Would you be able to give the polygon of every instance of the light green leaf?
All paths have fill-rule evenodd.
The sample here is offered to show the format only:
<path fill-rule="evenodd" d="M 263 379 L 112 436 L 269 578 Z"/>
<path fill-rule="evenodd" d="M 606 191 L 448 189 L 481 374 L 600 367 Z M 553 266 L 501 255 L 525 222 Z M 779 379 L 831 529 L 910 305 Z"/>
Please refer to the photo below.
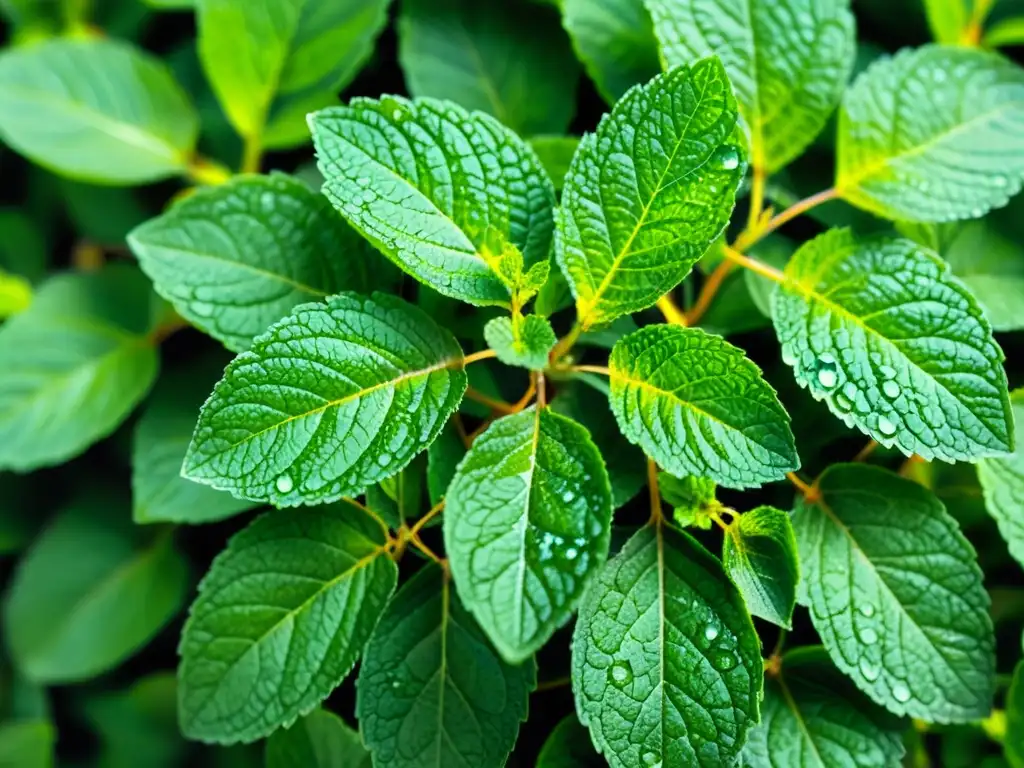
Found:
<path fill-rule="evenodd" d="M 436 505 L 447 495 L 447 491 L 460 463 L 465 455 L 466 447 L 453 420 L 449 420 L 434 442 L 429 446 L 427 454 L 427 483 L 431 505 Z"/>
<path fill-rule="evenodd" d="M 1010 764 L 1011 768 L 1024 768 L 1024 661 L 1020 661 L 1016 666 L 1006 700 L 1006 734 L 1004 744 L 1004 754 Z"/>
<path fill-rule="evenodd" d="M 179 717 L 183 733 L 190 738 L 223 744 L 260 739 L 312 709 L 330 693 L 351 670 L 383 612 L 397 581 L 397 565 L 386 556 L 383 533 L 376 523 L 348 501 L 336 505 L 266 513 L 234 537 L 203 580 L 181 637 L 179 677 Z"/>
<path fill-rule="evenodd" d="M 669 67 L 714 54 L 720 56 L 734 89 L 749 135 L 751 165 L 773 174 L 801 154 L 821 131 L 841 97 L 853 65 L 855 50 L 855 24 L 847 0 L 645 0 L 661 45 L 662 57 Z"/>
<path fill-rule="evenodd" d="M 983 45 L 991 48 L 1009 46 L 1016 46 L 1024 44 L 1024 16 L 1000 20 L 985 31 L 982 41 Z"/>
<path fill-rule="evenodd" d="M 450 103 L 427 99 L 411 101 L 394 96 L 379 100 L 353 99 L 349 106 L 325 109 L 309 117 L 326 195 L 351 225 L 401 268 L 444 295 L 478 305 L 510 305 L 511 287 L 496 273 L 495 264 L 508 244 L 520 250 L 525 271 L 548 258 L 552 235 L 553 190 L 538 159 L 526 143 L 487 114 L 468 112 Z"/>
<path fill-rule="evenodd" d="M 742 595 L 751 614 L 790 629 L 799 575 L 799 564 L 797 558 L 797 544 L 788 513 L 769 506 L 760 506 L 741 515 L 730 523 L 723 541 L 723 562 L 726 570 Z"/>
<path fill-rule="evenodd" d="M 783 657 L 780 675 L 766 679 L 764 700 L 761 707 L 762 723 L 751 731 L 749 740 L 743 751 L 743 765 L 752 768 L 837 768 L 849 766 L 862 766 L 874 768 L 899 768 L 905 750 L 901 740 L 902 725 L 898 719 L 867 701 L 831 663 L 826 652 L 821 647 L 804 647 L 788 653 Z"/>
<path fill-rule="evenodd" d="M 526 719 L 529 693 L 536 685 L 536 668 L 532 659 L 518 666 L 507 665 L 490 647 L 483 633 L 452 592 L 450 581 L 432 564 L 421 569 L 395 596 L 367 647 L 357 683 L 356 709 L 363 738 L 373 755 L 374 765 L 383 768 L 499 768 L 504 765 L 517 737 L 520 722 Z"/>
<path fill-rule="evenodd" d="M 286 506 L 329 501 L 362 493 L 367 487 L 399 471 L 432 442 L 460 401 L 467 385 L 462 352 L 454 338 L 420 310 L 393 296 L 376 293 L 371 299 L 344 292 L 321 304 L 303 304 L 253 342 L 252 350 L 241 354 L 230 364 L 202 411 L 182 470 L 185 476 L 245 498 Z"/>
<path fill-rule="evenodd" d="M 576 297 L 579 320 L 585 329 L 646 308 L 681 281 L 726 226 L 735 204 L 735 193 L 744 171 L 739 148 L 730 142 L 737 117 L 735 100 L 723 67 L 717 59 L 705 59 L 690 67 L 680 66 L 627 93 L 602 120 L 595 133 L 584 135 L 566 178 L 557 219 L 556 258 Z"/>
<path fill-rule="evenodd" d="M 150 323 L 150 291 L 144 278 L 136 269 L 114 264 L 98 273 L 60 275 L 42 285 L 29 309 L 0 325 L 0 365 L 5 373 L 0 379 L 0 467 L 22 471 L 65 462 L 114 430 L 143 397 L 157 374 L 158 359 L 152 344 L 146 339 Z"/>
<path fill-rule="evenodd" d="M 137 523 L 169 522 L 195 524 L 221 520 L 252 508 L 253 502 L 238 499 L 181 477 L 182 460 L 186 454 L 201 406 L 223 371 L 223 362 L 218 358 L 163 374 L 135 429 L 132 452 L 133 519 Z"/>
<path fill-rule="evenodd" d="M 181 173 L 187 166 L 198 135 L 198 118 L 185 95 L 162 62 L 126 44 L 110 39 L 75 40 L 60 39 L 6 51 L 0 57 L 0 138 L 33 161 L 63 175 L 110 184 L 137 184 Z"/>
<path fill-rule="evenodd" d="M 946 265 L 933 253 L 908 240 L 884 236 L 858 236 L 844 229 L 827 232 L 802 246 L 785 268 L 785 279 L 773 296 L 773 318 L 785 362 L 794 368 L 796 380 L 849 426 L 855 426 L 887 447 L 896 446 L 905 453 L 952 461 L 997 455 L 1013 449 L 1013 432 L 1003 355 L 979 306 L 959 282 L 950 278 Z"/>
<path fill-rule="evenodd" d="M 1003 457 L 993 457 L 980 460 L 977 464 L 978 478 L 984 493 L 986 509 L 996 521 L 1003 539 L 1007 542 L 1011 555 L 1024 566 L 1024 445 L 1018 445 L 1013 454 Z M 1018 389 L 1011 396 L 1013 418 L 1017 424 L 1024 424 L 1024 389 Z"/>
<path fill-rule="evenodd" d="M 287 729 L 278 730 L 266 740 L 265 768 L 371 768 L 370 754 L 362 744 L 358 733 L 349 728 L 337 715 L 323 709 L 316 709 Z"/>
<path fill-rule="evenodd" d="M 447 495 L 444 519 L 445 542 L 453 577 L 461 598 L 504 658 L 511 663 L 519 663 L 533 655 L 570 618 L 588 582 L 607 559 L 612 511 L 610 485 L 603 460 L 585 428 L 556 412 L 534 408 L 496 420 L 474 443 L 461 463 Z"/>
<path fill-rule="evenodd" d="M 960 43 L 964 31 L 967 27 L 970 17 L 968 4 L 973 5 L 974 0 L 923 0 L 929 26 L 935 41 L 939 43 L 954 45 Z M 988 0 L 975 0 L 979 2 L 983 2 Z"/>
<path fill-rule="evenodd" d="M 197 192 L 158 217 L 133 230 L 128 242 L 159 294 L 168 300 L 183 317 L 236 352 L 248 349 L 254 338 L 302 302 L 318 300 L 342 290 L 368 290 L 373 254 L 369 247 L 337 214 L 323 197 L 310 191 L 304 184 L 281 173 L 270 176 L 241 176 L 219 186 Z"/>
<path fill-rule="evenodd" d="M 658 487 L 662 498 L 673 507 L 673 518 L 679 527 L 697 527 L 706 530 L 710 529 L 713 523 L 709 513 L 722 507 L 716 498 L 716 485 L 712 480 L 702 477 L 688 476 L 678 478 L 666 472 L 660 472 L 658 476 Z"/>
<path fill-rule="evenodd" d="M 995 331 L 1010 331 L 1024 329 L 1024 248 L 1020 242 L 1001 236 L 988 221 L 972 221 L 964 224 L 951 238 L 944 248 L 937 249 L 949 264 L 952 272 L 962 281 L 984 310 L 985 314 Z"/>
<path fill-rule="evenodd" d="M 560 191 L 564 184 L 564 180 L 568 172 L 573 157 L 578 147 L 580 139 L 574 136 L 534 136 L 529 142 L 552 182 L 556 191 Z"/>
<path fill-rule="evenodd" d="M 432 97 L 454 101 L 467 109 L 488 113 L 522 136 L 546 133 L 562 133 L 574 115 L 579 67 L 556 13 L 519 0 L 505 0 L 499 3 L 482 3 L 471 0 L 403 0 L 398 21 L 399 57 L 410 94 L 416 97 Z"/>
<path fill-rule="evenodd" d="M 994 691 L 994 639 L 988 598 L 974 551 L 940 501 L 928 489 L 880 468 L 859 464 L 832 465 L 818 480 L 819 500 L 798 503 L 791 517 L 798 541 L 801 573 L 799 600 L 810 608 L 812 621 L 835 664 L 874 700 L 894 713 L 934 722 L 965 722 L 989 715 Z"/>
<path fill-rule="evenodd" d="M 372 52 L 374 41 L 386 23 L 389 0 L 197 0 L 198 46 L 204 70 L 227 115 L 242 136 L 262 138 L 263 146 L 275 148 L 294 146 L 308 139 L 304 120 L 307 113 L 335 102 L 338 92 L 350 82 Z"/>
<path fill-rule="evenodd" d="M 601 94 L 609 104 L 614 104 L 632 86 L 648 81 L 660 71 L 657 42 L 650 17 L 641 0 L 562 0 L 563 23 L 588 74 Z"/>
<path fill-rule="evenodd" d="M 836 190 L 844 200 L 884 218 L 935 221 L 975 218 L 1004 204 L 1021 189 L 1024 178 L 1024 70 L 1000 56 L 975 49 L 929 45 L 879 60 L 865 71 L 846 92 L 839 115 Z"/>
<path fill-rule="evenodd" d="M 580 612 L 573 640 L 573 689 L 580 720 L 589 727 L 595 744 L 613 768 L 645 766 L 732 766 L 750 727 L 757 722 L 763 678 L 760 643 L 741 598 L 716 559 L 688 535 L 661 525 L 645 528 L 633 536 L 609 563 L 589 590 Z"/>
<path fill-rule="evenodd" d="M 54 752 L 57 734 L 53 724 L 44 720 L 8 721 L 0 726 L 0 766 L 7 768 L 51 768 L 54 764 Z"/>
<path fill-rule="evenodd" d="M 588 730 L 581 724 L 574 713 L 565 717 L 554 729 L 545 742 L 537 759 L 536 768 L 606 768 L 607 764 L 595 751 Z"/>
<path fill-rule="evenodd" d="M 17 314 L 28 308 L 32 300 L 32 288 L 30 283 L 24 278 L 18 275 L 10 274 L 0 269 L 0 320 Z"/>
<path fill-rule="evenodd" d="M 548 365 L 548 356 L 557 342 L 557 338 L 549 322 L 539 315 L 530 315 L 523 317 L 500 317 L 490 320 L 484 328 L 484 336 L 489 347 L 496 352 L 499 360 L 506 365 L 523 367 L 537 371 L 544 370 Z"/>
<path fill-rule="evenodd" d="M 189 584 L 187 564 L 174 547 L 168 531 L 151 541 L 132 524 L 126 505 L 106 497 L 82 497 L 49 525 L 22 559 L 4 602 L 5 637 L 16 665 L 32 682 L 67 683 L 90 679 L 113 668 L 144 646 L 182 607 Z"/>
<path fill-rule="evenodd" d="M 628 335 L 615 345 L 610 358 L 611 408 L 624 435 L 670 473 L 680 477 L 691 475 L 709 478 L 720 485 L 742 489 L 777 480 L 800 466 L 787 416 L 774 391 L 762 378 L 759 369 L 737 348 L 701 330 L 671 325 L 654 325 Z"/>

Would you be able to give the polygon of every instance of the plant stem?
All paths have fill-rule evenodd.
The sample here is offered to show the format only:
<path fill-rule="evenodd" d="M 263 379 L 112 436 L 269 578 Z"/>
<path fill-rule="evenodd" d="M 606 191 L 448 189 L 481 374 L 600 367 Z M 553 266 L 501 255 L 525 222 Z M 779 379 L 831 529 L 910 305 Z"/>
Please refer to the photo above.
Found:
<path fill-rule="evenodd" d="M 358 508 L 375 521 L 381 528 L 386 539 L 391 543 L 392 539 L 390 533 L 390 528 L 376 512 L 372 510 L 364 504 L 352 498 L 345 498 L 346 502 Z"/>
<path fill-rule="evenodd" d="M 262 159 L 262 137 L 258 134 L 245 137 L 241 165 L 241 173 L 259 173 Z"/>
<path fill-rule="evenodd" d="M 737 250 L 742 251 L 747 249 L 762 239 L 767 235 L 797 217 L 817 206 L 836 198 L 837 192 L 835 188 L 829 188 L 799 201 L 772 218 L 765 227 L 755 232 L 749 229 L 738 238 L 734 246 Z"/>
<path fill-rule="evenodd" d="M 216 186 L 229 181 L 232 177 L 230 170 L 212 160 L 196 155 L 190 162 L 186 170 L 186 175 L 194 182 L 201 185 Z"/>
<path fill-rule="evenodd" d="M 879 444 L 878 442 L 872 439 L 857 453 L 851 461 L 855 463 L 864 461 L 878 448 Z"/>
<path fill-rule="evenodd" d="M 751 169 L 750 209 L 749 207 L 747 231 L 755 231 L 759 224 L 764 202 L 766 179 L 767 178 L 765 170 L 762 166 L 755 164 Z"/>
<path fill-rule="evenodd" d="M 785 281 L 785 277 L 782 272 L 764 263 L 748 257 L 733 248 L 726 246 L 722 246 L 722 251 L 728 260 L 738 265 L 780 284 Z"/>
<path fill-rule="evenodd" d="M 422 517 L 414 524 L 409 533 L 410 537 L 414 537 L 418 535 L 419 531 L 432 519 L 443 511 L 445 504 L 444 498 L 439 503 L 435 505 Z"/>
<path fill-rule="evenodd" d="M 496 357 L 496 352 L 491 349 L 487 349 L 464 356 L 462 363 L 464 368 L 476 362 L 484 360 L 491 359 Z"/>
<path fill-rule="evenodd" d="M 793 472 L 789 472 L 786 476 L 790 481 L 805 497 L 807 501 L 812 503 L 820 498 L 820 493 L 816 486 L 806 482 Z"/>
<path fill-rule="evenodd" d="M 550 363 L 557 363 L 563 356 L 569 352 L 582 332 L 583 327 L 578 318 L 567 335 L 558 341 L 558 342 L 552 350 L 549 356 Z"/>
<path fill-rule="evenodd" d="M 592 365 L 576 365 L 570 367 L 568 370 L 575 372 L 586 372 L 609 376 L 611 375 L 608 367 Z"/>
<path fill-rule="evenodd" d="M 539 682 L 534 690 L 535 693 L 564 687 L 571 684 L 571 677 L 569 676 L 562 677 L 546 681 Z"/>
<path fill-rule="evenodd" d="M 657 301 L 657 306 L 665 318 L 666 322 L 685 326 L 688 325 L 687 316 L 675 303 L 669 294 L 666 294 Z"/>
<path fill-rule="evenodd" d="M 658 479 L 658 468 L 654 460 L 649 458 L 647 462 L 647 469 L 648 483 L 650 495 L 650 523 L 657 526 L 661 525 L 663 518 L 663 514 Z"/>
<path fill-rule="evenodd" d="M 505 414 L 515 413 L 514 406 L 503 401 L 492 398 L 476 390 L 472 387 L 466 387 L 465 396 L 469 399 L 484 405 L 494 411 Z"/>
<path fill-rule="evenodd" d="M 726 278 L 732 271 L 735 265 L 727 258 L 722 261 L 708 277 L 704 283 L 696 301 L 693 306 L 686 315 L 684 324 L 691 325 L 696 325 L 710 307 L 713 300 Z"/>

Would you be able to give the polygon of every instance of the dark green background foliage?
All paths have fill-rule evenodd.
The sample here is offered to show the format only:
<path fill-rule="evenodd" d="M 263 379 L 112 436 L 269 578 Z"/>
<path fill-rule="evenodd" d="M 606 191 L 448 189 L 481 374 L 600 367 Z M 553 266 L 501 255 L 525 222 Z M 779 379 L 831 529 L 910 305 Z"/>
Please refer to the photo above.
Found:
<path fill-rule="evenodd" d="M 421 768 L 728 768 L 1024 768 L 1024 450 L 1016 429 L 1024 414 L 1024 0 L 222 0 L 0 0 L 0 767 Z"/>

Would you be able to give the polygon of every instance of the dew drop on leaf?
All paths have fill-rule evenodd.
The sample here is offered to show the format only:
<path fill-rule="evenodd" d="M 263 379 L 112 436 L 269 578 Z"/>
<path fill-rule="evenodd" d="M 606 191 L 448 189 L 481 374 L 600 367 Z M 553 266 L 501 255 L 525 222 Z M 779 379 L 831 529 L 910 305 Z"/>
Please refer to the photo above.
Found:
<path fill-rule="evenodd" d="M 739 154 L 735 146 L 729 145 L 723 145 L 717 152 L 715 156 L 715 161 L 719 167 L 725 170 L 732 170 L 738 167 L 739 163 Z"/>
<path fill-rule="evenodd" d="M 276 480 L 275 484 L 278 491 L 283 494 L 287 494 L 293 490 L 294 484 L 290 476 L 286 475 L 281 475 Z"/>
<path fill-rule="evenodd" d="M 875 630 L 870 628 L 865 628 L 860 634 L 861 641 L 866 645 L 872 645 L 876 643 L 878 639 L 878 636 Z"/>
<path fill-rule="evenodd" d="M 838 376 L 834 370 L 824 368 L 818 371 L 817 376 L 818 381 L 821 386 L 827 389 L 833 388 L 836 384 L 838 380 Z"/>
<path fill-rule="evenodd" d="M 722 652 L 711 655 L 711 664 L 719 671 L 728 671 L 736 667 L 737 661 L 735 654 L 726 652 Z"/>
<path fill-rule="evenodd" d="M 642 756 L 643 764 L 648 768 L 659 768 L 662 762 L 655 752 L 647 752 Z"/>
<path fill-rule="evenodd" d="M 883 365 L 879 367 L 879 373 L 886 379 L 891 379 L 895 378 L 897 371 L 892 367 L 887 365 Z"/>
<path fill-rule="evenodd" d="M 565 503 L 569 503 L 573 501 L 575 497 L 574 491 L 568 490 L 563 493 L 562 499 Z"/>
<path fill-rule="evenodd" d="M 893 435 L 896 431 L 896 425 L 884 416 L 880 416 L 878 420 L 878 428 L 880 432 L 885 435 Z"/>
<path fill-rule="evenodd" d="M 616 662 L 609 670 L 609 677 L 611 681 L 616 687 L 621 688 L 629 684 L 633 679 L 633 673 L 628 662 Z"/>
<path fill-rule="evenodd" d="M 859 669 L 864 678 L 870 682 L 874 682 L 879 677 L 879 671 L 878 667 L 872 664 L 867 659 L 861 659 L 859 663 Z"/>
<path fill-rule="evenodd" d="M 862 615 L 869 618 L 873 616 L 875 612 L 875 609 L 873 605 L 869 603 L 865 603 L 859 607 L 859 610 Z"/>
<path fill-rule="evenodd" d="M 208 317 L 212 315 L 214 311 L 214 307 L 211 303 L 197 301 L 191 304 L 190 308 L 195 315 L 202 317 Z"/>
<path fill-rule="evenodd" d="M 382 467 L 387 465 L 391 463 L 392 458 L 389 453 L 382 453 L 378 456 L 377 461 Z"/>
<path fill-rule="evenodd" d="M 565 551 L 565 558 L 569 560 L 573 560 L 578 556 L 578 551 L 574 548 L 570 548 Z"/>
<path fill-rule="evenodd" d="M 882 389 L 885 396 L 891 399 L 894 399 L 898 397 L 900 393 L 900 386 L 894 381 L 888 380 L 883 382 Z"/>
<path fill-rule="evenodd" d="M 717 628 L 710 624 L 705 630 L 705 636 L 708 641 L 714 641 L 718 636 L 718 632 Z"/>
<path fill-rule="evenodd" d="M 904 683 L 896 683 L 892 689 L 892 695 L 898 702 L 903 703 L 909 701 L 911 694 L 909 689 Z"/>

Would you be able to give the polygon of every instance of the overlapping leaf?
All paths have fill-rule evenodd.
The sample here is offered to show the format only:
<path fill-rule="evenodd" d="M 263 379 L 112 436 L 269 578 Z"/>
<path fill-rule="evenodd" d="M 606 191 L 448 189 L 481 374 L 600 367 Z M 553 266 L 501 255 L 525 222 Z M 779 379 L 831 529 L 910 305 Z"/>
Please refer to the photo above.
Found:
<path fill-rule="evenodd" d="M 336 714 L 323 709 L 317 709 L 297 721 L 291 728 L 278 730 L 266 740 L 265 768 L 371 768 L 370 754 L 362 744 L 358 733 L 349 728 Z"/>
<path fill-rule="evenodd" d="M 742 595 L 751 613 L 781 626 L 790 628 L 799 574 L 796 540 L 788 514 L 771 506 L 762 506 L 744 513 L 730 524 L 723 542 L 723 564 Z"/>
<path fill-rule="evenodd" d="M 986 508 L 995 520 L 1011 554 L 1024 566 L 1024 445 L 1019 444 L 1010 456 L 985 458 L 978 462 L 978 478 L 984 493 Z M 1014 420 L 1018 424 L 1024 424 L 1024 390 L 1017 390 L 1011 396 Z"/>
<path fill-rule="evenodd" d="M 484 329 L 484 335 L 489 347 L 495 350 L 499 360 L 507 365 L 523 367 L 535 370 L 542 370 L 548 366 L 548 356 L 558 340 L 549 322 L 538 314 L 514 318 L 498 317 L 488 322 Z"/>

